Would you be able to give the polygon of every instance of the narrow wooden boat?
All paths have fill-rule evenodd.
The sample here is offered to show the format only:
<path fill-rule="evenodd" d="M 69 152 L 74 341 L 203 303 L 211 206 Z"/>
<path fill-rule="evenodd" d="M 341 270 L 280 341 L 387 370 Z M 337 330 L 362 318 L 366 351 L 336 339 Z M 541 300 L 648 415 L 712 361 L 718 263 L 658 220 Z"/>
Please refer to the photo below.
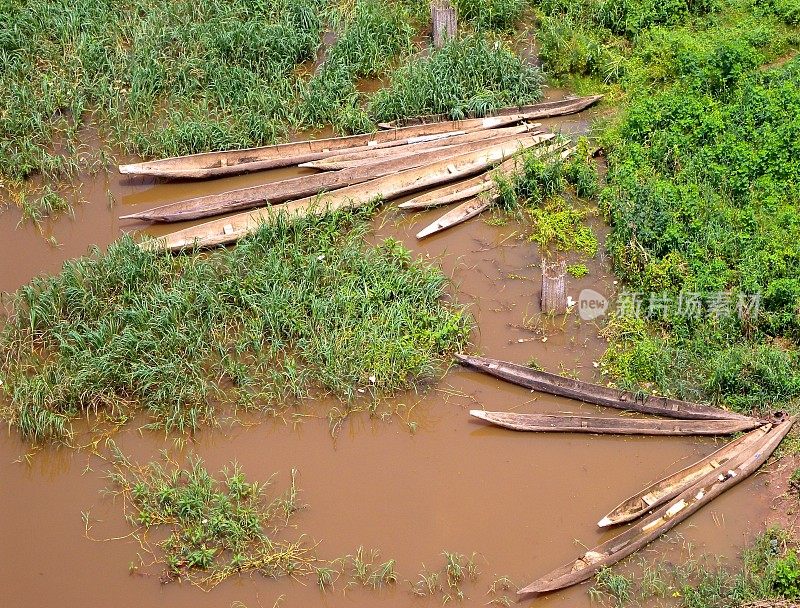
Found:
<path fill-rule="evenodd" d="M 389 200 L 407 193 L 464 178 L 481 172 L 491 165 L 502 161 L 521 150 L 537 144 L 533 137 L 525 135 L 515 139 L 472 152 L 448 158 L 432 164 L 403 171 L 360 184 L 274 206 L 248 211 L 208 222 L 140 243 L 141 248 L 152 250 L 176 250 L 188 247 L 210 247 L 234 242 L 256 231 L 263 223 L 272 221 L 280 217 L 294 218 L 311 215 L 318 215 L 340 209 L 358 207 L 378 198 Z"/>
<path fill-rule="evenodd" d="M 591 106 L 601 99 L 602 95 L 572 98 L 523 106 L 503 108 L 489 112 L 486 116 L 502 116 L 518 114 L 524 114 L 529 120 L 554 117 L 577 113 Z M 388 129 L 414 125 L 430 124 L 448 120 L 448 115 L 438 114 L 404 119 L 388 122 L 379 123 L 379 128 Z"/>
<path fill-rule="evenodd" d="M 466 201 L 443 215 L 415 235 L 417 239 L 422 239 L 445 230 L 462 223 L 480 214 L 493 205 L 499 197 L 496 180 L 491 179 L 488 183 L 483 194 L 474 199 Z M 566 158 L 574 152 L 576 148 L 571 148 L 561 153 L 561 159 Z M 491 178 L 495 177 L 500 168 L 491 171 Z M 553 146 L 543 150 L 543 154 L 552 151 Z M 453 198 L 451 194 L 448 198 Z"/>
<path fill-rule="evenodd" d="M 489 129 L 512 125 L 526 119 L 525 115 L 512 115 L 443 122 L 434 124 L 418 125 L 360 135 L 293 142 L 255 148 L 197 154 L 118 166 L 120 173 L 182 179 L 195 179 L 223 176 L 294 165 L 335 155 L 346 149 L 365 150 L 416 143 L 426 140 L 462 134 L 467 131 Z"/>
<path fill-rule="evenodd" d="M 511 159 L 482 175 L 426 192 L 398 205 L 402 210 L 411 210 L 426 209 L 446 205 L 472 197 L 495 187 L 495 177 L 499 174 L 510 173 L 516 169 L 516 159 Z M 549 153 L 557 150 L 565 146 L 567 142 L 554 144 L 542 149 L 542 153 Z M 542 134 L 543 141 L 548 141 L 554 138 L 555 134 Z"/>
<path fill-rule="evenodd" d="M 722 494 L 744 480 L 765 463 L 789 431 L 795 419 L 789 419 L 775 425 L 759 442 L 728 463 L 724 473 L 716 471 L 708 474 L 641 522 L 606 542 L 588 551 L 575 561 L 566 564 L 518 591 L 520 595 L 540 594 L 564 588 L 587 580 L 603 568 L 611 566 L 655 540 Z"/>
<path fill-rule="evenodd" d="M 462 203 L 453 209 L 449 211 L 417 233 L 416 238 L 420 240 L 464 222 L 480 214 L 487 209 L 496 201 L 499 196 L 496 192 L 487 192 L 482 195 Z"/>
<path fill-rule="evenodd" d="M 770 430 L 771 424 L 766 424 L 734 440 L 715 452 L 691 465 L 650 485 L 635 495 L 622 502 L 598 522 L 598 527 L 606 527 L 630 522 L 665 503 L 709 473 L 721 468 L 757 442 Z"/>
<path fill-rule="evenodd" d="M 750 417 L 715 407 L 658 396 L 640 395 L 603 386 L 580 381 L 558 375 L 536 370 L 520 365 L 504 361 L 476 356 L 459 354 L 455 357 L 464 365 L 524 387 L 551 394 L 618 409 L 682 419 L 701 419 L 754 420 Z"/>
<path fill-rule="evenodd" d="M 446 158 L 483 149 L 495 143 L 500 143 L 519 137 L 518 135 L 504 135 L 498 140 L 478 140 L 459 144 L 442 150 L 434 149 L 424 150 L 415 155 L 398 158 L 387 158 L 380 163 L 346 170 L 308 175 L 221 193 L 192 198 L 164 205 L 140 212 L 120 216 L 120 219 L 145 221 L 174 222 L 197 219 L 279 203 L 365 182 L 412 168 L 434 163 Z M 536 142 L 546 141 L 546 137 L 536 135 Z"/>
<path fill-rule="evenodd" d="M 426 150 L 418 150 L 413 146 L 398 146 L 391 148 L 392 153 L 383 158 L 354 160 L 332 163 L 327 166 L 316 168 L 328 171 L 336 171 L 369 166 L 381 162 L 385 159 L 396 160 L 417 155 Z M 485 146 L 518 137 L 520 133 L 511 133 L 497 134 L 495 129 L 476 132 L 482 137 L 472 139 L 472 143 L 478 143 Z M 438 151 L 445 153 L 459 145 L 467 145 L 463 143 L 453 142 L 450 138 L 435 142 L 435 146 L 428 147 L 427 151 Z M 540 131 L 530 131 L 532 135 L 540 133 Z M 302 167 L 308 167 L 307 163 Z"/>
<path fill-rule="evenodd" d="M 489 412 L 481 410 L 471 410 L 469 415 L 502 427 L 519 431 L 546 432 L 569 432 L 598 434 L 655 435 L 685 436 L 690 435 L 725 435 L 752 430 L 763 423 L 758 420 L 674 420 L 623 418 L 601 418 L 597 417 L 516 413 L 510 412 Z"/>
<path fill-rule="evenodd" d="M 387 147 L 379 149 L 362 150 L 357 152 L 347 152 L 315 161 L 299 164 L 304 168 L 312 168 L 325 171 L 348 169 L 365 164 L 377 163 L 389 158 L 398 158 L 405 155 L 417 154 L 423 151 L 477 141 L 486 141 L 504 136 L 513 136 L 528 132 L 532 134 L 539 133 L 538 128 L 541 123 L 525 123 L 516 126 L 493 129 L 487 129 L 472 131 L 446 138 L 399 146 Z"/>

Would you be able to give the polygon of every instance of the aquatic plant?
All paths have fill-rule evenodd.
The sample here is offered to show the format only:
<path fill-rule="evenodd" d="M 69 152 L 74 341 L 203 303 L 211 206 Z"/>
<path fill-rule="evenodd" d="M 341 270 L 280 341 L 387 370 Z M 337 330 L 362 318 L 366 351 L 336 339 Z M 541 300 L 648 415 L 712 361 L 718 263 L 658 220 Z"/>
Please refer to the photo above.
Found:
<path fill-rule="evenodd" d="M 142 251 L 129 237 L 111 245 L 107 253 L 67 262 L 59 275 L 34 280 L 16 293 L 0 339 L 2 390 L 8 398 L 0 414 L 28 438 L 69 440 L 72 419 L 83 416 L 120 425 L 138 410 L 145 411 L 155 426 L 186 432 L 213 418 L 221 402 L 278 414 L 311 392 L 334 395 L 348 404 L 331 415 L 344 416 L 353 408 L 376 408 L 380 397 L 421 385 L 467 339 L 469 320 L 462 308 L 442 301 L 447 280 L 437 268 L 417 259 L 392 238 L 374 247 L 365 243 L 367 211 L 266 226 L 235 248 L 215 251 L 203 256 L 158 254 Z"/>
<path fill-rule="evenodd" d="M 472 35 L 452 40 L 426 57 L 416 57 L 403 65 L 393 73 L 388 86 L 374 94 L 368 106 L 368 113 L 377 120 L 382 121 L 417 115 L 445 113 L 455 120 L 469 115 L 482 116 L 492 109 L 504 106 L 532 103 L 541 97 L 542 75 L 538 68 L 528 65 L 508 48 L 499 42 L 493 42 L 481 35 Z"/>
<path fill-rule="evenodd" d="M 144 465 L 134 463 L 113 446 L 112 451 L 112 470 L 107 474 L 111 484 L 106 493 L 122 499 L 129 523 L 137 530 L 133 535 L 164 569 L 166 579 L 184 579 L 205 589 L 212 588 L 230 576 L 241 573 L 256 572 L 271 578 L 309 574 L 315 556 L 312 548 L 299 539 L 289 541 L 285 537 L 293 514 L 299 509 L 296 471 L 291 472 L 290 486 L 284 492 L 268 498 L 269 483 L 248 482 L 239 467 L 234 464 L 216 477 L 208 472 L 200 459 L 190 458 L 187 469 L 170 460 L 165 466 L 154 462 Z M 90 516 L 84 515 L 88 535 L 91 525 Z M 155 534 L 167 536 L 161 540 L 150 539 Z"/>

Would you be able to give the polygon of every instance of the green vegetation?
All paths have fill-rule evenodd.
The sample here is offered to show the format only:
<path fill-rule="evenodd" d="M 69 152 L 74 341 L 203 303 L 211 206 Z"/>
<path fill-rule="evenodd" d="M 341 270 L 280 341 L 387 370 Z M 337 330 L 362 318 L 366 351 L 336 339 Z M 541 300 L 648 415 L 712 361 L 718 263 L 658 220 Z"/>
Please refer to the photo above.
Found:
<path fill-rule="evenodd" d="M 675 604 L 687 608 L 736 608 L 744 606 L 781 606 L 783 600 L 794 600 L 800 597 L 800 562 L 795 541 L 785 530 L 772 528 L 758 538 L 743 554 L 743 565 L 740 570 L 732 571 L 708 559 L 689 558 L 681 564 L 659 563 L 653 566 L 644 563 L 640 578 L 622 576 L 604 568 L 597 576 L 595 585 L 590 593 L 595 600 L 611 603 L 615 606 L 622 606 L 636 601 L 644 604 L 662 598 L 675 598 Z"/>
<path fill-rule="evenodd" d="M 249 483 L 237 466 L 223 470 L 220 477 L 212 476 L 196 458 L 187 469 L 180 468 L 177 463 L 136 465 L 114 448 L 113 467 L 108 477 L 112 484 L 107 493 L 123 499 L 130 524 L 136 528 L 136 537 L 144 549 L 155 556 L 157 563 L 164 566 L 167 578 L 185 579 L 203 588 L 212 588 L 230 576 L 238 573 L 255 572 L 272 578 L 308 574 L 315 558 L 311 548 L 299 540 L 286 540 L 283 536 L 289 528 L 291 517 L 300 508 L 293 470 L 289 488 L 283 493 L 272 498 L 265 496 L 269 484 Z M 150 542 L 150 533 L 167 536 L 162 540 Z M 88 533 L 90 529 L 89 515 L 84 514 Z"/>
<path fill-rule="evenodd" d="M 453 4 L 457 10 L 458 17 L 462 24 L 467 21 L 476 31 L 499 31 L 504 32 L 511 31 L 519 20 L 525 7 L 525 0 L 454 0 Z"/>
<path fill-rule="evenodd" d="M 580 264 L 573 264 L 566 267 L 567 272 L 572 276 L 576 278 L 581 278 L 588 275 L 589 270 L 585 264 L 578 263 Z"/>
<path fill-rule="evenodd" d="M 377 120 L 386 121 L 409 116 L 444 113 L 457 120 L 471 114 L 482 116 L 494 108 L 530 103 L 540 99 L 543 77 L 538 69 L 525 63 L 506 46 L 478 35 L 470 35 L 449 41 L 440 49 L 434 50 L 428 57 L 415 59 L 403 65 L 393 74 L 387 87 L 378 91 L 369 102 L 368 111 Z"/>
<path fill-rule="evenodd" d="M 280 414 L 294 401 L 315 391 L 335 395 L 348 405 L 330 412 L 332 424 L 354 407 L 377 409 L 380 397 L 416 386 L 433 376 L 438 365 L 466 342 L 469 320 L 462 309 L 442 303 L 446 279 L 439 270 L 413 257 L 392 238 L 375 247 L 365 245 L 369 209 L 357 214 L 338 213 L 322 218 L 267 226 L 235 248 L 215 251 L 203 256 L 156 254 L 142 251 L 128 238 L 112 245 L 107 253 L 67 262 L 58 276 L 37 279 L 20 289 L 12 300 L 13 311 L 0 336 L 2 389 L 8 398 L 2 417 L 31 439 L 70 439 L 72 419 L 83 415 L 120 425 L 138 410 L 144 410 L 155 426 L 187 432 L 214 418 L 221 403 Z"/>
<path fill-rule="evenodd" d="M 699 398 L 722 401 L 741 409 L 781 407 L 800 393 L 797 340 L 800 336 L 798 250 L 797 214 L 800 128 L 800 62 L 793 60 L 780 67 L 741 77 L 720 95 L 699 91 L 688 97 L 682 87 L 669 88 L 659 94 L 634 99 L 618 129 L 608 135 L 612 147 L 608 180 L 610 186 L 603 194 L 603 206 L 614 229 L 607 242 L 617 273 L 625 279 L 632 290 L 644 294 L 645 305 L 659 330 L 657 335 L 642 325 L 612 348 L 607 359 L 624 382 L 653 382 L 661 390 L 685 394 L 688 387 Z M 678 301 L 693 293 L 702 303 L 698 315 L 683 314 L 676 306 L 664 315 L 660 307 L 652 314 L 649 294 Z M 646 357 L 653 357 L 647 365 L 638 365 Z"/>
<path fill-rule="evenodd" d="M 27 202 L 26 217 L 35 221 L 67 210 L 68 204 L 58 206 L 28 179 L 39 174 L 50 187 L 77 181 L 81 174 L 110 166 L 117 151 L 149 158 L 275 143 L 294 131 L 331 126 L 339 133 L 373 131 L 374 121 L 430 112 L 446 112 L 457 118 L 467 112 L 482 114 L 497 106 L 534 101 L 540 96 L 541 75 L 507 48 L 479 34 L 466 36 L 423 58 L 427 50 L 415 48 L 415 38 L 428 27 L 428 4 L 419 0 L 356 0 L 340 3 L 321 0 L 210 1 L 201 5 L 185 0 L 159 4 L 151 0 L 120 2 L 45 0 L 37 4 L 10 0 L 3 7 L 8 26 L 0 35 L 0 197 Z M 462 4 L 476 30 L 507 30 L 519 15 L 519 0 L 483 0 Z M 375 95 L 359 91 L 360 78 L 389 78 L 390 88 Z M 319 66 L 315 66 L 325 30 L 333 32 L 334 41 Z"/>
<path fill-rule="evenodd" d="M 443 551 L 444 565 L 440 570 L 428 570 L 424 565 L 417 581 L 411 584 L 411 590 L 414 595 L 421 596 L 439 596 L 444 604 L 454 600 L 461 601 L 465 596 L 463 584 L 468 581 L 474 582 L 479 578 L 479 573 L 475 559 L 475 554 L 469 557 L 453 552 Z"/>

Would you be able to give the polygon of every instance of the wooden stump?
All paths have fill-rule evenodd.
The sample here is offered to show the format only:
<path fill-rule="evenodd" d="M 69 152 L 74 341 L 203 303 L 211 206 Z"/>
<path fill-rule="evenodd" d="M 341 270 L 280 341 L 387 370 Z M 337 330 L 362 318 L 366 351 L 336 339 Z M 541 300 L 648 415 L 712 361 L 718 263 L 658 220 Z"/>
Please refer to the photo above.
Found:
<path fill-rule="evenodd" d="M 455 37 L 457 30 L 457 21 L 456 10 L 452 5 L 449 0 L 432 0 L 430 4 L 432 22 L 433 24 L 433 43 L 436 48 L 441 48 L 447 40 Z"/>
<path fill-rule="evenodd" d="M 546 261 L 543 257 L 542 262 L 542 284 L 541 303 L 542 313 L 564 314 L 567 308 L 566 293 L 566 265 L 564 260 L 551 262 Z"/>

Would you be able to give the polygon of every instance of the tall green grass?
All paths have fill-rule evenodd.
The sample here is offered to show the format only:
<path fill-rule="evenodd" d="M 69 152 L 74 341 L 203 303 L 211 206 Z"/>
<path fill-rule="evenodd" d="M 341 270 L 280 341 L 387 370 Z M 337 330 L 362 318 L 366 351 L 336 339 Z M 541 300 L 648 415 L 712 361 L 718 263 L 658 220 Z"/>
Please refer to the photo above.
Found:
<path fill-rule="evenodd" d="M 370 102 L 368 111 L 376 120 L 391 120 L 403 117 L 435 113 L 444 113 L 457 120 L 469 114 L 481 116 L 498 107 L 531 103 L 541 98 L 542 74 L 538 69 L 527 64 L 502 43 L 494 42 L 480 35 L 470 35 L 449 41 L 440 49 L 435 50 L 427 57 L 415 58 L 394 72 L 388 86 L 376 93 Z"/>
<path fill-rule="evenodd" d="M 350 405 L 338 410 L 375 405 L 378 398 L 423 384 L 467 337 L 469 320 L 462 309 L 442 302 L 446 281 L 440 270 L 415 259 L 397 242 L 390 239 L 373 248 L 363 240 L 368 225 L 363 216 L 336 214 L 324 218 L 266 227 L 234 248 L 202 256 L 154 254 L 142 251 L 128 237 L 112 245 L 107 253 L 67 262 L 58 276 L 37 279 L 19 290 L 13 300 L 14 311 L 0 335 L 0 372 L 7 401 L 0 414 L 27 437 L 34 439 L 69 439 L 73 419 L 82 416 L 121 423 L 138 411 L 144 411 L 154 426 L 186 432 L 214 418 L 220 403 L 280 413 L 308 394 L 330 394 Z"/>
<path fill-rule="evenodd" d="M 525 8 L 525 0 L 455 0 L 454 4 L 457 10 L 458 18 L 462 24 L 468 23 L 477 31 L 491 31 L 508 32 L 512 31 L 520 19 Z"/>

